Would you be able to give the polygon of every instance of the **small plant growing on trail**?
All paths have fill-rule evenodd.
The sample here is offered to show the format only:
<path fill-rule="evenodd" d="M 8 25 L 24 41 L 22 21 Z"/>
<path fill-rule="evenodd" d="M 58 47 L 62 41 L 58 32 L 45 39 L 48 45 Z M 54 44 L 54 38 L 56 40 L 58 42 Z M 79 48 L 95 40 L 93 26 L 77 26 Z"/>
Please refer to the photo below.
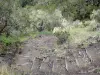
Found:
<path fill-rule="evenodd" d="M 70 36 L 68 32 L 67 31 L 63 31 L 59 30 L 62 28 L 58 27 L 56 28 L 55 28 L 53 32 L 55 36 L 56 35 L 58 38 L 57 44 L 58 42 L 58 44 L 62 44 L 66 42 L 67 41 L 69 41 L 68 37 Z"/>

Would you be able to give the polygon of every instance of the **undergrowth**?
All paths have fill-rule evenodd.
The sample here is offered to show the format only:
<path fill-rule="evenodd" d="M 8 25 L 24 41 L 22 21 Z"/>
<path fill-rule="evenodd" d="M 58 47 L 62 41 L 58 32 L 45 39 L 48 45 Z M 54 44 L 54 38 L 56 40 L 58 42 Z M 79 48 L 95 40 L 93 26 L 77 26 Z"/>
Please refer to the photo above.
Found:
<path fill-rule="evenodd" d="M 1 67 L 0 68 L 0 75 L 17 75 L 13 72 L 12 71 L 10 68 L 9 70 L 7 66 L 3 66 Z"/>
<path fill-rule="evenodd" d="M 18 36 L 8 36 L 8 37 L 4 34 L 0 35 L 0 53 L 7 51 L 8 51 L 7 48 L 11 46 L 12 45 L 13 45 L 17 43 L 21 43 L 29 39 L 30 38 L 34 38 L 39 35 L 52 35 L 52 32 L 50 31 L 43 31 L 41 32 L 34 32 L 26 34 L 22 34 Z"/>
<path fill-rule="evenodd" d="M 4 66 L 0 66 L 0 75 L 26 75 L 23 73 L 21 73 L 16 70 L 13 68 L 6 66 L 8 65 L 2 65 Z"/>
<path fill-rule="evenodd" d="M 92 43 L 96 43 L 98 39 L 99 36 L 100 38 L 100 31 L 97 29 L 99 29 L 98 26 L 99 25 L 95 20 L 91 20 L 91 21 L 80 22 L 77 24 L 72 23 L 75 25 L 71 25 L 63 27 L 58 27 L 54 28 L 54 29 L 53 33 L 59 38 L 61 38 L 59 39 L 61 43 L 63 41 L 61 39 L 66 39 L 64 41 L 65 43 L 65 41 L 71 43 L 69 44 L 73 46 L 77 46 L 80 45 L 78 46 L 83 45 L 81 46 L 85 47 Z"/>

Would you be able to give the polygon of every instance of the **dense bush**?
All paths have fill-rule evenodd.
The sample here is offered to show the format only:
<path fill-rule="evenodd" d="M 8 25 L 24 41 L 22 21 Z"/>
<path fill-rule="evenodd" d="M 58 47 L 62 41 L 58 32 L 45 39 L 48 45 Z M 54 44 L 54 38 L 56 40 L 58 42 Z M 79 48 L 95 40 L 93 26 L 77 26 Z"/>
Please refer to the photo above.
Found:
<path fill-rule="evenodd" d="M 97 27 L 99 23 L 98 24 L 95 20 L 91 20 L 89 21 L 82 22 L 80 21 L 71 23 L 71 25 L 68 25 L 61 28 L 62 27 L 58 27 L 54 28 L 53 34 L 54 33 L 59 39 L 59 40 L 63 42 L 63 40 L 63 39 L 67 39 L 65 40 L 64 41 L 71 43 L 69 44 L 72 45 L 72 46 L 75 45 L 77 46 L 83 44 L 83 46 L 87 46 L 91 43 L 94 43 L 98 40 L 96 39 L 99 35 L 100 36 L 100 34 L 99 34 L 100 30 L 99 32 L 98 30 Z M 66 34 L 67 37 L 65 37 Z"/>
<path fill-rule="evenodd" d="M 94 19 L 98 21 L 99 23 L 100 21 L 100 9 L 96 10 L 95 10 L 92 12 L 91 19 Z"/>
<path fill-rule="evenodd" d="M 55 10 L 56 9 L 58 8 L 62 11 L 62 15 L 66 18 L 72 18 L 74 20 L 78 19 L 82 20 L 85 19 L 89 19 L 90 17 L 91 12 L 92 14 L 93 9 L 95 9 L 99 8 L 100 4 L 100 1 L 98 0 L 73 0 L 75 1 L 71 0 L 37 0 L 39 1 L 35 0 L 20 0 L 19 2 L 21 5 L 21 7 L 30 6 L 28 5 L 33 6 L 37 9 L 40 9 L 48 11 L 50 14 L 50 12 L 54 12 Z"/>
<path fill-rule="evenodd" d="M 99 29 L 100 16 L 99 15 L 100 10 L 95 11 L 92 10 L 96 9 L 95 10 L 99 8 L 100 4 L 100 1 L 98 0 L 63 0 L 8 0 L 10 1 L 5 0 L 1 0 L 0 8 L 1 12 L 0 10 L 1 17 L 5 16 L 7 19 L 7 21 L 8 29 L 6 29 L 10 34 L 11 36 L 16 37 L 17 37 L 23 34 L 25 35 L 36 32 L 47 31 L 53 31 L 54 28 L 54 33 L 58 36 L 61 41 L 66 41 L 67 39 L 65 38 L 67 38 L 71 41 L 75 42 L 76 43 L 82 42 L 88 38 L 89 37 L 95 35 L 95 33 L 98 33 Z M 55 32 L 55 27 L 61 27 L 60 29 L 58 28 L 60 32 Z M 84 21 L 88 18 L 89 19 L 91 17 L 91 20 L 87 21 Z M 75 20 L 74 22 L 69 20 L 70 19 Z M 78 20 L 76 22 L 76 19 L 80 19 Z M 80 20 L 85 20 L 81 22 Z M 90 17 L 91 12 L 93 14 L 91 15 Z M 92 12 L 93 11 L 93 13 Z"/>
<path fill-rule="evenodd" d="M 64 17 L 68 19 L 69 18 L 71 18 L 73 20 L 80 19 L 78 20 L 90 19 L 90 14 L 92 13 L 93 9 L 96 9 L 100 7 L 98 6 L 94 4 L 93 5 L 94 1 L 92 4 L 91 0 L 89 3 L 89 1 L 81 0 L 77 0 L 71 1 L 73 0 L 67 0 L 65 7 L 63 7 L 62 13 Z"/>
<path fill-rule="evenodd" d="M 57 36 L 59 40 L 57 42 L 58 44 L 62 44 L 66 42 L 67 41 L 69 41 L 68 36 L 69 38 L 69 34 L 68 31 L 64 31 L 63 29 L 63 32 L 61 27 L 55 27 L 53 31 L 53 33 Z"/>
<path fill-rule="evenodd" d="M 80 20 L 85 19 L 90 17 L 89 14 L 93 11 L 91 10 L 99 8 L 99 2 L 100 1 L 96 0 L 95 5 L 93 1 L 92 3 L 92 0 L 87 1 L 83 0 L 73 0 L 75 1 L 71 0 L 8 0 L 10 1 L 5 0 L 1 0 L 0 8 L 1 12 L 0 10 L 1 15 L 0 16 L 6 16 L 7 20 L 7 25 L 9 25 L 9 30 L 8 30 L 10 34 L 16 34 L 14 35 L 18 34 L 16 35 L 23 33 L 23 34 L 27 34 L 34 31 L 45 30 L 47 30 L 52 31 L 54 27 L 59 26 L 61 24 L 62 16 L 66 18 L 67 18 L 71 17 L 73 20 L 80 19 Z"/>
<path fill-rule="evenodd" d="M 45 11 L 41 10 L 36 10 L 34 7 L 28 6 L 25 8 L 21 8 L 17 10 L 11 14 L 11 19 L 14 25 L 12 27 L 12 33 L 16 34 L 20 33 L 27 34 L 32 32 L 43 31 L 43 30 L 52 31 L 54 27 L 61 25 L 60 24 L 60 18 L 63 17 L 58 15 L 62 15 L 61 14 L 59 10 L 55 10 L 58 11 L 51 14 Z"/>

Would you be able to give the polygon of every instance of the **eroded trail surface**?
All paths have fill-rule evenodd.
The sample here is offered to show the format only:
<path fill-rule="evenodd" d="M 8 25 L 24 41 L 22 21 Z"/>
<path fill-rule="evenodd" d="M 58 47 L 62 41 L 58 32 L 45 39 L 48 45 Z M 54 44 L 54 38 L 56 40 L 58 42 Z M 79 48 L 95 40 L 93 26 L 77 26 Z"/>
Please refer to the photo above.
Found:
<path fill-rule="evenodd" d="M 88 47 L 89 48 L 81 49 L 75 49 L 77 48 L 67 49 L 66 47 L 62 46 L 57 46 L 57 38 L 54 36 L 50 35 L 46 36 L 47 35 L 42 35 L 34 39 L 29 39 L 28 41 L 24 42 L 24 44 L 23 48 L 20 53 L 16 55 L 15 62 L 16 69 L 18 69 L 18 70 L 26 72 L 27 74 L 36 75 L 100 75 L 99 73 L 100 67 L 99 69 L 100 65 L 100 45 L 99 43 Z"/>

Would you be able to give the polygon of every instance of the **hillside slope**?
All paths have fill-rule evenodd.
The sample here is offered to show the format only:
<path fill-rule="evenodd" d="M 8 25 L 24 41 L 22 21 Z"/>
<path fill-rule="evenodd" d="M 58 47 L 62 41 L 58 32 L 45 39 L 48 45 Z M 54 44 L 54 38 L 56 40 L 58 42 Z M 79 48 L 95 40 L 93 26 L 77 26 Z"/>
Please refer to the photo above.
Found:
<path fill-rule="evenodd" d="M 56 44 L 57 40 L 57 37 L 50 35 L 46 36 L 48 35 L 41 35 L 39 36 L 34 39 L 29 39 L 29 40 L 24 42 L 23 47 L 23 48 L 19 54 L 16 54 L 15 60 L 15 64 L 12 64 L 12 67 L 15 67 L 16 69 L 29 74 L 31 73 L 33 75 L 99 75 L 100 65 L 100 47 L 100 43 L 94 44 L 88 47 L 83 49 L 77 48 L 78 49 L 74 48 L 69 49 L 65 47 L 63 46 L 65 45 L 58 45 Z"/>

